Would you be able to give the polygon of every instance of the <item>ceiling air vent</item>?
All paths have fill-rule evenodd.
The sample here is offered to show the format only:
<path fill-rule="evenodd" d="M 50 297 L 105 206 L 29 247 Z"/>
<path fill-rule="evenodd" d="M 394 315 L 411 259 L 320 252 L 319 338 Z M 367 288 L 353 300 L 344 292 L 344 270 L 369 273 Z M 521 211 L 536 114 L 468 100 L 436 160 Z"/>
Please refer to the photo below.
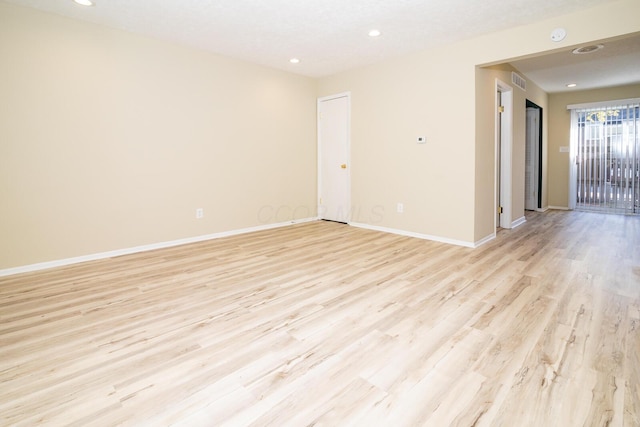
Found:
<path fill-rule="evenodd" d="M 512 71 L 512 83 L 526 92 L 526 80 L 516 73 Z"/>
<path fill-rule="evenodd" d="M 572 51 L 573 54 L 585 54 L 592 53 L 603 48 L 605 46 L 601 44 L 597 44 L 599 45 L 592 45 L 580 47 L 573 50 Z"/>

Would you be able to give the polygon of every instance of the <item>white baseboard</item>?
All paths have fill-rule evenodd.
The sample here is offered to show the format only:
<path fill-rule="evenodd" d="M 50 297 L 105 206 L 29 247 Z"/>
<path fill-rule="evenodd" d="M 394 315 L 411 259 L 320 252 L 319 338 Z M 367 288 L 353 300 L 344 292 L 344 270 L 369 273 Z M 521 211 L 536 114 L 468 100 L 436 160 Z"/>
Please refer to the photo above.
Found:
<path fill-rule="evenodd" d="M 522 216 L 511 223 L 511 229 L 515 228 L 525 223 L 526 222 L 526 218 L 523 216 Z"/>
<path fill-rule="evenodd" d="M 473 247 L 476 248 L 496 238 L 496 234 L 495 232 L 475 242 Z"/>
<path fill-rule="evenodd" d="M 548 209 L 557 210 L 567 210 L 565 211 L 571 210 L 567 207 L 555 206 L 548 206 Z"/>
<path fill-rule="evenodd" d="M 543 208 L 537 208 L 536 211 L 539 212 L 543 213 L 549 210 L 549 207 L 545 207 Z"/>
<path fill-rule="evenodd" d="M 377 226 L 362 223 L 350 222 L 349 225 L 351 226 L 394 234 L 410 237 L 412 237 L 444 243 L 473 248 L 476 247 L 474 243 L 452 239 L 444 238 L 439 236 L 435 236 L 412 232 L 408 231 Z"/>
<path fill-rule="evenodd" d="M 317 216 L 312 218 L 308 218 L 258 226 L 228 231 L 163 242 L 110 251 L 58 260 L 39 263 L 23 266 L 0 270 L 0 277 L 64 266 L 74 264 L 126 255 L 198 242 L 248 233 L 283 227 L 318 220 Z"/>

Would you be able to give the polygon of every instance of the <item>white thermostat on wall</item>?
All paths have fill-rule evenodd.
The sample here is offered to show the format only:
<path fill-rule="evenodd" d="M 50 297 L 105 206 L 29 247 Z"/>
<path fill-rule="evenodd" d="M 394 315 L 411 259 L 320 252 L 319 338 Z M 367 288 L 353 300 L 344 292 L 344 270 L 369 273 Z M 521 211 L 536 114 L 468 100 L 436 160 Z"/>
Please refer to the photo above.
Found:
<path fill-rule="evenodd" d="M 558 42 L 563 41 L 567 34 L 565 29 L 563 28 L 555 28 L 551 33 L 551 40 L 555 42 Z"/>

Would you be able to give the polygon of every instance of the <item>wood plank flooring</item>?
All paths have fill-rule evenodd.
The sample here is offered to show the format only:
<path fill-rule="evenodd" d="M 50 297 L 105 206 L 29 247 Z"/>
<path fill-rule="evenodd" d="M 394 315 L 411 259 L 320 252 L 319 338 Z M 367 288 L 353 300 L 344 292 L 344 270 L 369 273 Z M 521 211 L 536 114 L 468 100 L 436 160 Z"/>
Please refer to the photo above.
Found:
<path fill-rule="evenodd" d="M 633 426 L 640 426 L 640 218 L 587 213 L 553 211 L 527 214 L 527 222 L 515 230 L 501 230 L 495 240 L 479 248 L 471 249 L 325 222 L 316 222 L 38 272 L 0 278 L 0 425 L 103 426 L 123 425 L 234 426 Z"/>

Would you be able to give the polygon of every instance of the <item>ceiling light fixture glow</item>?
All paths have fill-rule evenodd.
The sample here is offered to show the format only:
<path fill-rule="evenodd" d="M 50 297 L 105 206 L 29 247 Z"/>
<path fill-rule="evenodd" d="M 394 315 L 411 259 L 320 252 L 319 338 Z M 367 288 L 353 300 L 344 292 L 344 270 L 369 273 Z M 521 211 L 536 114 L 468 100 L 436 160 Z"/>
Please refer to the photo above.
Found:
<path fill-rule="evenodd" d="M 292 58 L 288 61 L 293 64 L 297 64 L 301 62 L 300 61 L 298 58 Z"/>
<path fill-rule="evenodd" d="M 74 0 L 75 3 L 84 6 L 93 6 L 94 4 L 95 3 L 91 0 Z"/>
<path fill-rule="evenodd" d="M 577 86 L 577 84 L 575 83 L 570 83 L 566 85 L 566 87 L 571 88 L 573 88 Z"/>
<path fill-rule="evenodd" d="M 376 29 L 373 29 L 369 31 L 368 35 L 371 37 L 379 37 L 381 35 L 381 31 Z"/>

